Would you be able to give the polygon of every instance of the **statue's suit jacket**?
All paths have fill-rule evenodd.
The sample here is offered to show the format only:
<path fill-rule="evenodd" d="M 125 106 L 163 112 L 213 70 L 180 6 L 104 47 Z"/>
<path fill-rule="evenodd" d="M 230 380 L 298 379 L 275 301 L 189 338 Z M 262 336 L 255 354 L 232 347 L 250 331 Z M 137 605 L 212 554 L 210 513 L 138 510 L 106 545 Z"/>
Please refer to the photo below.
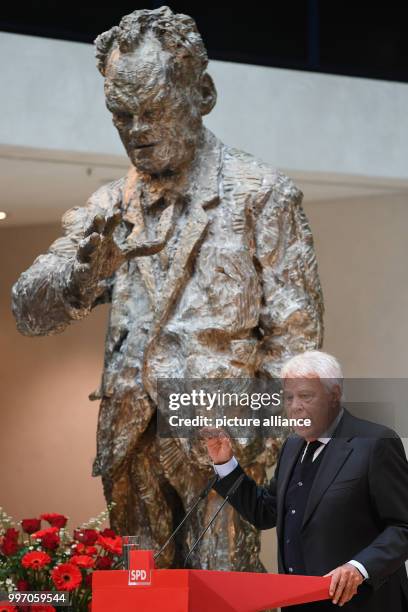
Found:
<path fill-rule="evenodd" d="M 302 194 L 290 179 L 249 155 L 225 146 L 207 130 L 182 196 L 186 202 L 168 249 L 168 269 L 160 269 L 160 254 L 135 258 L 122 265 L 112 276 L 99 284 L 85 304 L 77 303 L 70 293 L 70 274 L 77 249 L 86 228 L 95 215 L 121 211 L 122 222 L 116 231 L 120 233 L 136 227 L 143 235 L 143 220 L 139 193 L 144 179 L 133 166 L 126 177 L 103 187 L 93 194 L 85 206 L 73 208 L 63 216 L 64 237 L 60 238 L 23 273 L 13 289 L 13 307 L 19 330 L 28 336 L 62 332 L 68 324 L 87 315 L 96 304 L 109 301 L 111 305 L 102 384 L 94 396 L 103 398 L 98 437 L 98 453 L 93 474 L 102 474 L 122 462 L 150 422 L 156 408 L 156 378 L 276 376 L 284 359 L 297 352 L 319 347 L 322 336 L 322 299 L 311 233 L 301 205 Z"/>
<path fill-rule="evenodd" d="M 363 564 L 369 575 L 369 580 L 359 587 L 359 594 L 344 606 L 344 610 L 375 612 L 401 612 L 408 609 L 408 590 L 407 575 L 404 563 L 408 556 L 408 466 L 401 440 L 392 429 L 354 417 L 346 409 L 334 436 L 325 449 L 308 500 L 302 524 L 302 553 L 308 575 L 324 575 L 339 566 L 353 559 Z M 293 468 L 305 442 L 298 435 L 287 439 L 281 450 L 274 476 L 267 487 L 258 486 L 247 475 L 230 502 L 251 524 L 260 529 L 277 528 L 279 572 L 285 572 L 282 556 L 285 494 Z M 243 472 L 239 464 L 232 473 L 219 481 L 215 488 L 224 497 L 234 480 Z M 330 603 L 305 606 L 304 610 L 331 610 L 335 607 Z"/>

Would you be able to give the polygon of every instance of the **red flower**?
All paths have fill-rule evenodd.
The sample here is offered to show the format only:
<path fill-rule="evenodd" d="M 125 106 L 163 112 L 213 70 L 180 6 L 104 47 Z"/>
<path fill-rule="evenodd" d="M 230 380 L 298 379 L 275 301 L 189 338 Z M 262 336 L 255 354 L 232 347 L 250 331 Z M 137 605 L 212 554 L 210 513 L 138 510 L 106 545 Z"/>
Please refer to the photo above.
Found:
<path fill-rule="evenodd" d="M 85 569 L 90 568 L 94 566 L 95 560 L 91 557 L 87 555 L 73 555 L 75 556 L 71 557 L 70 562 L 77 566 Z"/>
<path fill-rule="evenodd" d="M 51 558 L 47 553 L 40 551 L 34 551 L 26 553 L 22 558 L 21 562 L 24 568 L 38 569 L 42 568 L 51 562 Z"/>
<path fill-rule="evenodd" d="M 4 555 L 12 555 L 16 553 L 19 547 L 18 544 L 18 539 L 19 533 L 16 529 L 12 528 L 8 528 L 5 533 L 4 537 L 2 538 L 1 549 Z"/>
<path fill-rule="evenodd" d="M 80 554 L 85 553 L 86 549 L 86 546 L 83 544 L 79 542 L 80 543 L 76 543 L 73 547 L 73 552 L 77 553 L 75 554 Z"/>
<path fill-rule="evenodd" d="M 36 518 L 33 518 L 29 519 L 23 519 L 21 522 L 22 527 L 23 531 L 27 533 L 27 534 L 31 534 L 39 530 L 41 526 L 41 520 Z"/>
<path fill-rule="evenodd" d="M 81 572 L 78 567 L 70 563 L 64 563 L 55 567 L 51 572 L 51 576 L 54 583 L 58 590 L 66 591 L 70 591 L 76 589 L 80 585 L 82 580 L 82 576 Z"/>
<path fill-rule="evenodd" d="M 91 529 L 75 529 L 74 532 L 74 539 L 86 545 L 90 545 L 90 546 L 94 545 L 98 538 L 98 534 L 97 530 Z"/>
<path fill-rule="evenodd" d="M 30 590 L 30 585 L 28 581 L 21 579 L 17 581 L 17 590 L 20 591 L 26 591 Z"/>
<path fill-rule="evenodd" d="M 41 538 L 41 542 L 44 547 L 51 550 L 55 550 L 59 545 L 60 541 L 58 534 L 54 533 L 48 533 L 50 534 L 46 534 Z"/>
<path fill-rule="evenodd" d="M 106 550 L 111 553 L 118 555 L 122 555 L 122 540 L 121 536 L 117 536 L 114 538 L 110 538 L 99 536 L 98 539 L 98 543 Z"/>
<path fill-rule="evenodd" d="M 107 556 L 104 556 L 97 559 L 95 568 L 101 570 L 106 570 L 111 568 L 112 564 L 113 561 L 111 557 Z"/>
<path fill-rule="evenodd" d="M 9 556 L 10 556 L 16 553 L 19 547 L 17 541 L 13 539 L 4 537 L 1 547 L 1 549 L 4 555 Z"/>
<path fill-rule="evenodd" d="M 5 533 L 4 537 L 6 538 L 4 539 L 8 539 L 16 541 L 18 540 L 19 532 L 14 528 L 8 528 Z"/>
<path fill-rule="evenodd" d="M 85 546 L 83 543 L 79 542 L 73 546 L 73 552 L 77 554 L 95 555 L 98 553 L 98 549 L 94 546 Z"/>
<path fill-rule="evenodd" d="M 5 605 L 0 604 L 0 612 L 17 612 L 17 608 L 13 606 Z"/>
<path fill-rule="evenodd" d="M 73 547 L 73 551 L 77 554 L 79 554 L 94 555 L 98 553 L 98 549 L 94 546 L 85 546 L 85 544 L 79 542 Z"/>
<path fill-rule="evenodd" d="M 16 553 L 19 547 L 18 544 L 18 539 L 19 533 L 16 529 L 12 528 L 8 528 L 5 533 L 4 537 L 2 539 L 1 550 L 3 554 L 8 556 Z"/>
<path fill-rule="evenodd" d="M 104 530 L 100 532 L 100 535 L 104 537 L 116 538 L 116 534 L 114 530 L 107 528 L 104 529 Z"/>
<path fill-rule="evenodd" d="M 32 605 L 31 608 L 31 612 L 56 612 L 56 610 L 53 606 L 49 605 Z"/>
<path fill-rule="evenodd" d="M 53 534 L 58 533 L 59 529 L 56 527 L 50 527 L 36 532 L 32 534 L 32 537 L 36 539 L 40 539 L 44 536 L 48 534 L 53 533 Z"/>
<path fill-rule="evenodd" d="M 68 518 L 61 514 L 55 513 L 47 513 L 49 514 L 44 514 L 40 515 L 40 518 L 46 521 L 53 527 L 61 528 L 65 527 L 66 524 L 68 520 Z"/>

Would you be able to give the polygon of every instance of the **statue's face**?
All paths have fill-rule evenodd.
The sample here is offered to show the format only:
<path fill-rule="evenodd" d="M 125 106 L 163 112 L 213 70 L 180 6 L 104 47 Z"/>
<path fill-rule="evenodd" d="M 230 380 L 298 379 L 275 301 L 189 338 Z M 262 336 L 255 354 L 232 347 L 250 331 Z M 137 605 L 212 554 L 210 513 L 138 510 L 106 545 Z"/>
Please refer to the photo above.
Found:
<path fill-rule="evenodd" d="M 132 163 L 138 170 L 151 174 L 159 174 L 165 171 L 176 171 L 193 159 L 202 128 L 202 120 L 196 96 L 191 88 L 182 88 L 173 83 L 169 76 L 169 56 L 154 37 L 147 38 L 133 53 L 123 54 L 117 50 L 112 52 L 106 69 L 105 88 L 106 104 L 112 114 L 113 120 Z"/>

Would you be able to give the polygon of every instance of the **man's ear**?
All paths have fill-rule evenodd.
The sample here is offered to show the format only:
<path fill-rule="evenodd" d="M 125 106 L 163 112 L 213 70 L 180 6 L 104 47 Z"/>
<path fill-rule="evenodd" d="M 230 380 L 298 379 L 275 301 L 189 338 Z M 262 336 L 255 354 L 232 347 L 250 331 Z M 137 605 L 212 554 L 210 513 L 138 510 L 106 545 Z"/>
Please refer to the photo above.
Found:
<path fill-rule="evenodd" d="M 217 96 L 217 92 L 213 81 L 211 77 L 207 72 L 202 76 L 200 85 L 201 101 L 200 107 L 201 115 L 205 115 L 210 113 L 214 106 L 216 102 Z"/>
<path fill-rule="evenodd" d="M 332 389 L 332 397 L 335 404 L 340 404 L 341 400 L 342 392 L 340 385 L 336 384 L 335 384 Z"/>

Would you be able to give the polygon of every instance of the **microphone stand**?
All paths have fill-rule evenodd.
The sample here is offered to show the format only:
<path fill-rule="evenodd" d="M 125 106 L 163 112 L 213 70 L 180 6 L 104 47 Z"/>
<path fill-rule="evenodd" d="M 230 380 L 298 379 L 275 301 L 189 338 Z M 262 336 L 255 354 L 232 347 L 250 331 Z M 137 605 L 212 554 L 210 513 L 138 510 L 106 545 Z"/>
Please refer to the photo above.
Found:
<path fill-rule="evenodd" d="M 228 491 L 226 496 L 223 502 L 217 510 L 206 527 L 202 531 L 196 540 L 193 544 L 184 560 L 184 568 L 188 560 L 195 549 L 202 539 L 205 534 L 211 526 L 220 512 L 239 486 L 245 477 L 245 474 L 241 474 L 236 480 L 233 484 Z"/>
<path fill-rule="evenodd" d="M 193 505 L 188 511 L 187 513 L 160 549 L 154 556 L 154 561 L 160 556 L 167 546 L 174 538 L 175 536 L 201 501 L 206 497 L 211 489 L 218 480 L 219 478 L 218 474 L 213 476 L 213 477 L 202 491 L 198 496 Z"/>

